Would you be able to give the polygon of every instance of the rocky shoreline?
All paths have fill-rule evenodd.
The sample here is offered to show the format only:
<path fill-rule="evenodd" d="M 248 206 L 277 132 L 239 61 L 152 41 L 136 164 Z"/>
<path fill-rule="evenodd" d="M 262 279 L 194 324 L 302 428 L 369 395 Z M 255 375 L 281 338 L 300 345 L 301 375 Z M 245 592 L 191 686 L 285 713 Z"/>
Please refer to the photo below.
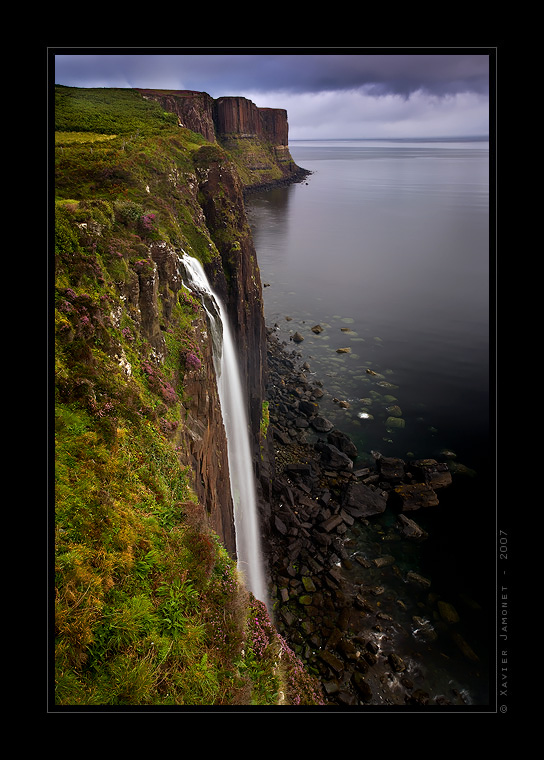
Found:
<path fill-rule="evenodd" d="M 416 546 L 428 537 L 414 518 L 418 510 L 437 505 L 441 489 L 448 489 L 453 479 L 447 463 L 429 459 L 408 462 L 373 452 L 375 465 L 356 469 L 357 450 L 352 441 L 320 414 L 319 402 L 325 393 L 320 383 L 308 381 L 308 365 L 300 364 L 300 354 L 280 343 L 273 329 L 268 330 L 268 394 L 270 421 L 268 439 L 275 468 L 268 481 L 268 510 L 264 539 L 274 620 L 279 631 L 321 682 L 325 704 L 338 706 L 387 705 L 467 705 L 466 694 L 454 685 L 437 694 L 436 686 L 428 681 L 423 663 L 427 651 L 438 644 L 445 659 L 450 646 L 467 664 L 467 668 L 479 669 L 480 659 L 458 630 L 458 609 L 432 590 L 431 581 L 407 565 L 400 566 L 390 548 L 398 541 Z M 357 552 L 357 536 L 369 535 L 371 551 Z M 374 525 L 375 519 L 389 514 L 389 529 Z M 409 588 L 410 602 L 402 593 Z M 395 594 L 395 582 L 402 591 Z"/>

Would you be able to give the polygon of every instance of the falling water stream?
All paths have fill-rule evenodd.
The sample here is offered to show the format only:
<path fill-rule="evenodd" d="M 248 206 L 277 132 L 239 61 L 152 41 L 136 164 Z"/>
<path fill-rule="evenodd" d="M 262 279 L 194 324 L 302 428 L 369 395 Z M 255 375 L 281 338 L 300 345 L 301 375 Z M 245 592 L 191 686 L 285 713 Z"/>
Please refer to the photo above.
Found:
<path fill-rule="evenodd" d="M 198 260 L 184 254 L 181 261 L 186 275 L 186 285 L 194 293 L 198 294 L 206 311 L 212 336 L 214 364 L 220 401 L 227 440 L 230 482 L 234 508 L 238 568 L 248 589 L 268 607 L 268 600 L 260 544 L 256 494 L 245 399 L 240 374 L 237 354 L 230 328 L 228 316 L 224 306 L 211 288 L 203 268 Z"/>

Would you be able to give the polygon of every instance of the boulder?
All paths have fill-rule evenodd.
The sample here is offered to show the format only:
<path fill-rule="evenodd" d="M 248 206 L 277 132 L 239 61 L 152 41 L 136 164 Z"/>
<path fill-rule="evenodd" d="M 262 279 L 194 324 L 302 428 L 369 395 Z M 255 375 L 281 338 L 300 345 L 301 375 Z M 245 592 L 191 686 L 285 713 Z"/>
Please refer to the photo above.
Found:
<path fill-rule="evenodd" d="M 337 430 L 333 430 L 327 434 L 327 442 L 336 447 L 340 451 L 353 459 L 357 458 L 358 452 L 356 445 L 352 441 L 345 433 Z"/>
<path fill-rule="evenodd" d="M 328 432 L 333 429 L 334 425 L 327 419 L 321 416 L 317 416 L 312 419 L 310 423 L 313 428 L 318 432 Z"/>
<path fill-rule="evenodd" d="M 304 337 L 297 331 L 292 337 L 292 340 L 297 343 L 304 341 Z"/>
<path fill-rule="evenodd" d="M 409 571 L 406 576 L 408 581 L 414 583 L 428 589 L 431 585 L 431 581 L 423 576 L 413 571 Z"/>
<path fill-rule="evenodd" d="M 450 485 L 452 481 L 452 477 L 447 463 L 440 463 L 433 459 L 423 459 L 414 461 L 411 465 L 412 472 L 417 479 L 427 484 L 434 489 L 442 488 Z"/>
<path fill-rule="evenodd" d="M 356 690 L 362 701 L 366 702 L 370 702 L 373 696 L 371 687 L 365 680 L 363 676 L 359 671 L 355 671 L 352 676 L 351 680 Z"/>
<path fill-rule="evenodd" d="M 342 673 L 344 669 L 344 665 L 343 661 L 327 650 L 323 650 L 319 652 L 320 658 L 337 674 Z"/>
<path fill-rule="evenodd" d="M 388 654 L 388 661 L 391 666 L 395 672 L 402 672 L 406 669 L 406 665 L 400 656 L 394 653 Z"/>
<path fill-rule="evenodd" d="M 299 403 L 298 408 L 301 413 L 307 416 L 309 416 L 317 414 L 319 408 L 317 403 L 304 400 L 301 400 Z"/>
<path fill-rule="evenodd" d="M 400 533 L 406 538 L 416 540 L 423 540 L 428 538 L 428 534 L 414 521 L 402 513 L 398 515 L 397 522 L 397 526 Z"/>
<path fill-rule="evenodd" d="M 389 428 L 397 428 L 401 429 L 405 427 L 405 420 L 399 417 L 389 416 L 386 420 L 385 425 Z"/>
<path fill-rule="evenodd" d="M 349 484 L 344 494 L 343 502 L 343 506 L 355 508 L 360 510 L 361 516 L 366 517 L 383 513 L 386 508 L 387 500 L 381 493 L 372 489 L 363 483 L 357 482 Z"/>
<path fill-rule="evenodd" d="M 342 517 L 339 515 L 334 515 L 324 520 L 319 526 L 324 529 L 328 533 L 333 530 L 343 523 Z"/>
<path fill-rule="evenodd" d="M 392 481 L 402 481 L 405 474 L 405 462 L 399 458 L 381 456 L 377 461 L 377 463 L 380 473 L 385 480 Z"/>
<path fill-rule="evenodd" d="M 349 457 L 334 446 L 330 444 L 318 443 L 314 447 L 320 452 L 322 461 L 325 466 L 334 469 L 352 469 L 353 463 Z"/>
<path fill-rule="evenodd" d="M 438 505 L 439 501 L 434 491 L 431 486 L 425 483 L 415 483 L 411 484 L 402 484 L 394 488 L 394 496 L 399 503 L 402 511 L 405 512 Z"/>

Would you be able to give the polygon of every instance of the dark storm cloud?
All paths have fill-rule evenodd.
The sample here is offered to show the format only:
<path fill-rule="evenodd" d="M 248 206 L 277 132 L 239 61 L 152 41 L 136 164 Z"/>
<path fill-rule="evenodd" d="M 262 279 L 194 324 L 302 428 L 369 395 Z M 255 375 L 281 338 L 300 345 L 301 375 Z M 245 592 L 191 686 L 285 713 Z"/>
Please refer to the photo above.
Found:
<path fill-rule="evenodd" d="M 60 84 L 86 86 L 156 87 L 203 90 L 215 97 L 247 91 L 303 93 L 364 89 L 368 94 L 377 95 L 395 94 L 407 97 L 418 90 L 439 97 L 465 92 L 486 94 L 489 84 L 489 56 L 482 54 L 323 54 L 245 54 L 241 53 L 215 54 L 147 54 L 143 50 L 141 54 L 58 54 L 55 61 L 55 81 Z"/>
<path fill-rule="evenodd" d="M 246 97 L 262 107 L 285 108 L 289 113 L 290 139 L 366 138 L 389 137 L 487 135 L 489 128 L 489 74 L 491 55 L 484 52 L 452 53 L 449 48 L 443 52 L 385 53 L 371 54 L 323 48 L 298 52 L 263 49 L 262 53 L 247 53 L 242 49 L 199 52 L 198 48 L 180 54 L 178 49 L 80 49 L 54 50 L 54 81 L 59 84 L 81 87 L 121 87 L 194 90 L 206 92 L 215 98 L 231 95 Z"/>

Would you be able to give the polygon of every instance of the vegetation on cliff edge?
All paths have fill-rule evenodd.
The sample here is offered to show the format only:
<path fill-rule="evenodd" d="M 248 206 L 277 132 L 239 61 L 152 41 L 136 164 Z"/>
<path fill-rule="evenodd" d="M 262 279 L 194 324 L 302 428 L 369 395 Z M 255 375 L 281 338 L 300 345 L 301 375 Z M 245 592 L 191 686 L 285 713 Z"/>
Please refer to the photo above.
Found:
<path fill-rule="evenodd" d="M 207 143 L 202 137 L 177 126 L 173 117 L 131 90 L 88 90 L 56 88 L 55 211 L 55 283 L 51 290 L 55 318 L 54 453 L 54 637 L 55 701 L 56 706 L 314 704 L 321 702 L 315 683 L 273 627 L 263 606 L 245 590 L 231 558 L 207 524 L 205 512 L 193 490 L 194 473 L 183 464 L 183 452 L 177 451 L 175 431 L 184 424 L 185 376 L 202 370 L 194 324 L 203 317 L 200 304 L 186 291 L 156 294 L 164 350 L 160 356 L 144 330 L 134 294 L 137 282 L 152 281 L 156 270 L 150 251 L 154 244 L 183 250 L 205 262 L 218 256 L 199 205 L 193 156 Z"/>

